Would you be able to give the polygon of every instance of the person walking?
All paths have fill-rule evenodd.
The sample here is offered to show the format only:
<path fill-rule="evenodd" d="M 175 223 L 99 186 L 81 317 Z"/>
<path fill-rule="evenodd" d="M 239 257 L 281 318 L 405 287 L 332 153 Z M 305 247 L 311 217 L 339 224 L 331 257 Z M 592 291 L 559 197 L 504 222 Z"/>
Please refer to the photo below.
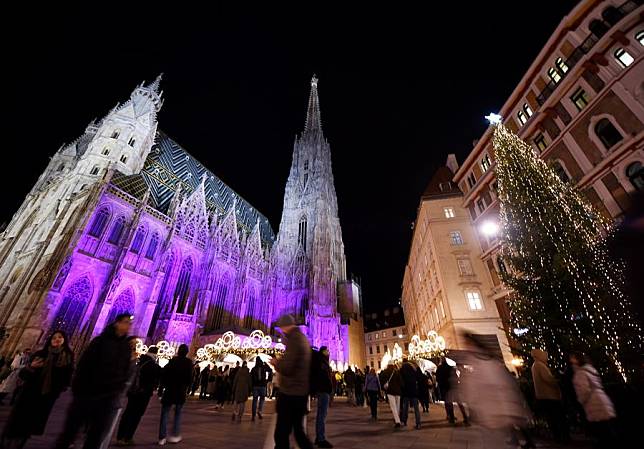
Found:
<path fill-rule="evenodd" d="M 251 371 L 252 391 L 252 416 L 251 421 L 255 421 L 256 416 L 263 420 L 262 412 L 267 392 L 268 375 L 271 370 L 261 359 L 258 355 L 255 359 L 255 365 Z"/>
<path fill-rule="evenodd" d="M 73 399 L 68 411 L 63 430 L 54 446 L 58 449 L 68 449 L 75 439 L 81 427 L 85 426 L 86 434 L 83 449 L 96 449 L 108 438 L 116 411 L 121 405 L 122 396 L 131 373 L 131 347 L 127 337 L 132 323 L 132 316 L 128 312 L 116 316 L 115 320 L 105 328 L 101 334 L 92 340 L 80 358 L 72 384 Z"/>
<path fill-rule="evenodd" d="M 268 398 L 273 399 L 274 395 L 273 394 L 273 380 L 274 374 L 272 369 L 268 366 L 267 367 L 267 391 L 266 393 Z"/>
<path fill-rule="evenodd" d="M 208 364 L 199 374 L 199 380 L 200 388 L 199 399 L 208 399 L 208 386 L 210 378 L 210 367 Z"/>
<path fill-rule="evenodd" d="M 241 366 L 237 371 L 233 381 L 232 392 L 232 398 L 234 405 L 232 416 L 234 422 L 236 417 L 238 422 L 241 422 L 247 400 L 252 391 L 252 383 L 250 373 L 247 366 L 247 362 L 245 360 Z"/>
<path fill-rule="evenodd" d="M 419 401 L 422 407 L 422 412 L 428 413 L 430 401 L 429 396 L 429 380 L 420 367 L 417 367 L 417 379 L 418 385 Z"/>
<path fill-rule="evenodd" d="M 371 420 L 375 422 L 377 419 L 378 397 L 381 390 L 381 386 L 380 381 L 378 377 L 373 368 L 367 368 L 368 370 L 365 381 L 364 389 L 368 399 L 371 412 Z"/>
<path fill-rule="evenodd" d="M 62 392 L 70 385 L 73 369 L 73 353 L 69 347 L 65 333 L 61 331 L 55 331 L 48 339 L 43 349 L 35 352 L 31 360 L 18 374 L 20 379 L 23 383 L 22 389 L 7 419 L 0 441 L 0 447 L 21 449 L 32 435 L 42 435 L 54 404 Z"/>
<path fill-rule="evenodd" d="M 401 413 L 400 419 L 403 427 L 407 425 L 407 419 L 410 405 L 414 407 L 415 421 L 415 429 L 421 429 L 421 418 L 418 397 L 418 376 L 416 367 L 406 358 L 403 359 L 403 364 L 400 370 L 400 374 L 402 378 Z"/>
<path fill-rule="evenodd" d="M 192 382 L 192 361 L 187 356 L 189 349 L 187 345 L 183 344 L 178 347 L 177 355 L 166 365 L 161 374 L 161 383 L 164 389 L 161 401 L 162 405 L 159 430 L 159 445 L 164 445 L 168 442 L 173 443 L 179 443 L 182 439 L 180 430 L 181 426 L 182 407 L 185 403 L 187 394 Z M 173 430 L 173 435 L 168 437 L 167 430 L 167 423 L 169 412 L 173 405 L 175 408 Z"/>
<path fill-rule="evenodd" d="M 223 410 L 225 402 L 227 395 L 227 366 L 226 370 L 220 367 L 219 372 L 216 379 L 215 390 L 215 394 L 216 400 L 215 409 Z"/>
<path fill-rule="evenodd" d="M 538 349 L 532 349 L 531 354 L 534 360 L 531 369 L 532 376 L 537 409 L 544 414 L 550 430 L 554 438 L 558 442 L 565 443 L 569 441 L 568 428 L 567 422 L 563 408 L 561 392 L 558 381 L 552 374 L 547 364 L 548 355 L 545 351 Z"/>
<path fill-rule="evenodd" d="M 469 418 L 464 406 L 458 397 L 456 390 L 458 386 L 458 379 L 455 368 L 449 365 L 444 357 L 443 357 L 436 371 L 436 379 L 439 389 L 442 400 L 443 399 L 448 421 L 452 424 L 455 424 L 456 420 L 453 403 L 456 401 L 463 416 L 464 423 L 469 426 Z"/>
<path fill-rule="evenodd" d="M 589 429 L 595 441 L 595 447 L 600 448 L 608 448 L 613 447 L 616 439 L 614 427 L 614 422 L 616 415 L 613 403 L 604 390 L 601 379 L 597 371 L 587 359 L 584 354 L 577 352 L 570 355 L 569 360 L 572 365 L 574 370 L 573 381 L 574 388 L 578 399 L 584 410 Z"/>
<path fill-rule="evenodd" d="M 303 426 L 304 416 L 307 412 L 307 401 L 309 393 L 309 383 L 311 356 L 311 348 L 305 335 L 301 332 L 292 315 L 284 315 L 277 320 L 276 325 L 285 336 L 286 344 L 286 349 L 280 359 L 273 359 L 274 366 L 279 376 L 279 393 L 276 406 L 277 420 L 274 436 L 275 442 L 275 449 L 290 449 L 289 439 L 290 433 L 294 433 L 295 439 L 300 449 L 312 449 L 313 445 L 306 435 Z"/>
<path fill-rule="evenodd" d="M 363 391 L 365 379 L 364 373 L 360 369 L 356 369 L 356 379 L 355 386 L 356 402 L 357 406 L 362 407 L 364 404 L 364 391 Z"/>
<path fill-rule="evenodd" d="M 132 384 L 128 392 L 128 401 L 117 431 L 117 441 L 121 444 L 130 445 L 134 444 L 133 438 L 141 419 L 147 408 L 150 400 L 154 392 L 158 387 L 160 381 L 161 369 L 157 362 L 158 349 L 155 345 L 149 348 L 148 352 L 140 357 L 136 366 Z"/>
<path fill-rule="evenodd" d="M 348 403 L 351 405 L 355 406 L 357 405 L 356 401 L 355 390 L 356 377 L 355 373 L 350 366 L 349 366 L 344 373 L 344 380 L 346 387 Z"/>
<path fill-rule="evenodd" d="M 387 399 L 395 422 L 395 428 L 400 428 L 401 426 L 400 412 L 401 398 L 403 386 L 402 378 L 396 366 L 392 363 L 390 363 L 384 373 L 385 382 L 383 387 L 387 395 Z"/>
<path fill-rule="evenodd" d="M 326 438 L 325 427 L 332 388 L 332 372 L 329 361 L 329 352 L 327 346 L 322 346 L 319 351 L 314 351 L 312 355 L 311 366 L 311 384 L 310 388 L 311 394 L 317 396 L 316 433 L 315 445 L 321 448 L 332 448 L 333 446 Z"/>

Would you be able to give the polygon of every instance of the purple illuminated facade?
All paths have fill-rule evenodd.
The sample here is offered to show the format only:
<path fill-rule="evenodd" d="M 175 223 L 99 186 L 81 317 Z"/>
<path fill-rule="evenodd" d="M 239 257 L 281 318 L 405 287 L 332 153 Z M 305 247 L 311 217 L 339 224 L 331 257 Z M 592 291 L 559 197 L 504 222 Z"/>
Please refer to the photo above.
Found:
<path fill-rule="evenodd" d="M 58 151 L 1 238 L 0 255 L 5 257 L 0 269 L 7 280 L 0 291 L 1 324 L 14 331 L 2 347 L 4 351 L 42 341 L 51 329 L 62 328 L 71 336 L 75 346 L 81 348 L 120 312 L 132 312 L 135 316 L 133 332 L 151 343 L 161 340 L 199 345 L 217 338 L 227 328 L 241 332 L 259 329 L 272 334 L 272 323 L 283 313 L 292 313 L 302 321 L 314 346 L 327 345 L 336 361 L 349 361 L 348 326 L 350 321 L 337 311 L 337 286 L 345 280 L 345 259 L 331 167 L 330 148 L 322 133 L 316 78 L 312 82 L 305 131 L 296 139 L 291 170 L 285 190 L 284 209 L 277 237 L 266 219 L 172 140 L 157 130 L 156 115 L 163 103 L 158 81 L 137 87 L 128 101 L 114 109 L 100 123 L 91 123 L 81 138 Z"/>

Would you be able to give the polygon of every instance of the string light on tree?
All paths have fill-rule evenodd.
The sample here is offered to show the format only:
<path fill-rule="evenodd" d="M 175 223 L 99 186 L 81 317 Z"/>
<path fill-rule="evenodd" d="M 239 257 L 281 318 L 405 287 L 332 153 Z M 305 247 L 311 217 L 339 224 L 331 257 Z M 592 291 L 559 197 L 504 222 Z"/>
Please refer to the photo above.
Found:
<path fill-rule="evenodd" d="M 563 182 L 545 162 L 536 156 L 532 148 L 504 126 L 498 113 L 486 117 L 494 129 L 493 139 L 500 206 L 500 221 L 501 255 L 508 268 L 500 273 L 504 283 L 512 289 L 509 300 L 511 327 L 526 353 L 534 347 L 546 349 L 557 367 L 563 368 L 570 350 L 584 350 L 605 374 L 614 373 L 626 381 L 635 368 L 632 362 L 642 350 L 641 330 L 633 319 L 629 309 L 630 305 L 622 290 L 622 265 L 609 257 L 605 238 L 613 231 L 610 223 L 570 184 Z"/>

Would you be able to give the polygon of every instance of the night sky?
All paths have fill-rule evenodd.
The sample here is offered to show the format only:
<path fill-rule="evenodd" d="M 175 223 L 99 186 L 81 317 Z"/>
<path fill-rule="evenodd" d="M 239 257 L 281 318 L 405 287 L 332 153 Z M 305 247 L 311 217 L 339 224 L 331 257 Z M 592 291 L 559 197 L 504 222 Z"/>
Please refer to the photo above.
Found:
<path fill-rule="evenodd" d="M 78 137 L 93 118 L 103 116 L 118 102 L 124 102 L 137 84 L 162 72 L 165 103 L 159 115 L 159 127 L 265 215 L 277 233 L 295 136 L 303 130 L 312 73 L 318 76 L 323 129 L 331 145 L 336 189 L 349 272 L 361 277 L 365 309 L 373 311 L 398 302 L 419 197 L 435 169 L 443 164 L 448 153 L 455 153 L 462 162 L 486 126 L 483 116 L 500 108 L 565 14 L 573 8 L 575 1 L 550 1 L 527 4 L 510 2 L 431 2 L 433 10 L 415 10 L 394 2 L 353 11 L 344 8 L 326 9 L 321 1 L 305 9 L 250 8 L 244 11 L 186 9 L 182 11 L 160 9 L 149 1 L 135 9 L 102 3 L 111 13 L 67 11 L 59 4 L 38 11 L 37 17 L 28 10 L 4 18 L 14 26 L 2 29 L 4 74 L 11 79 L 3 83 L 5 104 L 4 171 L 0 184 L 4 197 L 0 211 L 0 222 L 8 221 L 59 146 Z"/>

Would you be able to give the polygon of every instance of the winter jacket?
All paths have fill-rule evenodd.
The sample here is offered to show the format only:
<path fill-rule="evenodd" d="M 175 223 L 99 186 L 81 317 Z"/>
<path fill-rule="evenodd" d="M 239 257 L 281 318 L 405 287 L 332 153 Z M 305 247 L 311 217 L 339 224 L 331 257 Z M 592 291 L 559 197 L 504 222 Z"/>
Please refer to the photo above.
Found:
<path fill-rule="evenodd" d="M 243 367 L 239 368 L 235 376 L 232 387 L 233 399 L 235 403 L 245 402 L 248 398 L 252 390 L 252 385 L 250 372 L 246 366 L 241 366 Z"/>
<path fill-rule="evenodd" d="M 350 367 L 344 374 L 344 380 L 347 387 L 348 388 L 354 388 L 355 386 L 355 373 Z"/>
<path fill-rule="evenodd" d="M 561 393 L 557 379 L 552 375 L 547 363 L 548 354 L 544 350 L 534 349 L 531 352 L 534 362 L 531 369 L 535 393 L 535 398 L 538 400 L 561 400 Z"/>
<path fill-rule="evenodd" d="M 448 365 L 445 361 L 437 367 L 436 374 L 436 380 L 442 396 L 445 397 L 451 386 L 451 380 L 455 371 L 453 366 Z"/>
<path fill-rule="evenodd" d="M 305 335 L 296 326 L 286 338 L 286 349 L 282 357 L 275 364 L 276 369 L 279 374 L 279 383 L 280 393 L 293 396 L 307 396 L 309 393 L 309 386 L 311 355 L 311 348 Z"/>
<path fill-rule="evenodd" d="M 268 380 L 268 372 L 270 370 L 262 361 L 258 359 L 255 365 L 251 371 L 250 370 L 250 374 L 252 381 L 252 387 L 266 387 Z"/>
<path fill-rule="evenodd" d="M 418 398 L 417 372 L 416 367 L 411 364 L 407 362 L 403 364 L 400 370 L 400 375 L 401 375 L 403 384 L 402 389 L 402 396 L 409 398 Z"/>
<path fill-rule="evenodd" d="M 156 363 L 156 359 L 146 354 L 141 356 L 136 367 L 136 371 L 134 375 L 133 382 L 129 394 L 133 394 L 152 395 L 157 388 L 159 384 L 161 376 L 161 367 Z"/>
<path fill-rule="evenodd" d="M 189 358 L 176 356 L 163 368 L 161 375 L 161 383 L 164 388 L 162 399 L 162 404 L 166 405 L 181 404 L 185 403 L 188 390 L 192 383 L 192 362 Z"/>
<path fill-rule="evenodd" d="M 612 402 L 604 390 L 598 373 L 594 367 L 588 363 L 580 367 L 574 366 L 574 370 L 573 383 L 578 400 L 585 412 L 586 418 L 589 422 L 593 422 L 606 421 L 616 417 L 616 414 Z"/>
<path fill-rule="evenodd" d="M 399 370 L 390 365 L 383 373 L 383 377 L 384 381 L 383 388 L 384 388 L 386 384 L 386 394 L 394 396 L 401 396 L 403 388 L 403 382 Z"/>
<path fill-rule="evenodd" d="M 371 371 L 370 372 L 367 376 L 366 375 L 364 390 L 365 388 L 365 391 L 380 391 L 381 389 L 381 385 L 379 379 L 377 375 Z"/>
<path fill-rule="evenodd" d="M 120 398 L 124 392 L 131 373 L 131 348 L 126 336 L 117 336 L 114 327 L 110 325 L 98 336 L 91 341 L 88 347 L 82 355 L 77 365 L 76 374 L 72 383 L 72 391 L 76 397 L 87 399 L 97 399 L 116 400 Z"/>
<path fill-rule="evenodd" d="M 331 394 L 333 390 L 332 373 L 328 358 L 318 351 L 316 351 L 312 354 L 311 367 L 311 394 L 324 393 Z"/>

